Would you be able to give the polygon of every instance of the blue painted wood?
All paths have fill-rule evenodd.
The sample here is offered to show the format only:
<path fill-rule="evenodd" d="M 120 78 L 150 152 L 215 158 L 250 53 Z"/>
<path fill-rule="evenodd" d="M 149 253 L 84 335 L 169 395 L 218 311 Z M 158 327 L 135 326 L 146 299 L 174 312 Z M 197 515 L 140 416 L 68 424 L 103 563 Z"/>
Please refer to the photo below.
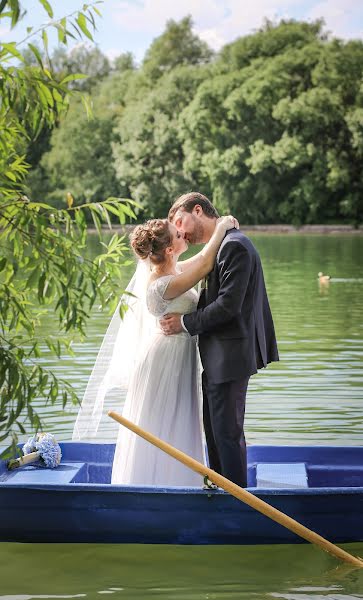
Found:
<path fill-rule="evenodd" d="M 31 542 L 106 542 L 129 543 L 207 544 L 244 544 L 297 543 L 303 541 L 287 530 L 221 490 L 208 492 L 198 488 L 165 488 L 113 486 L 109 484 L 114 450 L 113 444 L 61 443 L 63 457 L 61 466 L 54 470 L 29 467 L 8 473 L 4 462 L 0 462 L 0 540 Z M 248 450 L 248 464 L 249 491 L 333 542 L 363 541 L 363 447 L 324 447 L 250 446 Z M 309 488 L 256 488 L 256 468 L 259 463 L 265 464 L 288 463 L 305 464 Z"/>

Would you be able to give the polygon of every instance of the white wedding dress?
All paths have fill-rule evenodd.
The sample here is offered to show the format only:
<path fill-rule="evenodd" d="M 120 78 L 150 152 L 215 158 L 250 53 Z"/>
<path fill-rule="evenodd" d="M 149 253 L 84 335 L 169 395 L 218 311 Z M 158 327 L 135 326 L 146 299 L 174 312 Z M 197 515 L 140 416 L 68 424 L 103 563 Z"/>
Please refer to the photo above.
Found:
<path fill-rule="evenodd" d="M 201 404 L 201 390 L 199 360 L 197 353 L 196 339 L 185 332 L 168 336 L 163 334 L 156 319 L 155 329 L 147 345 L 139 357 L 130 382 L 122 414 L 126 418 L 199 461 L 205 463 L 205 457 L 202 433 Z M 126 485 L 181 486 L 202 486 L 203 481 L 202 477 L 162 451 L 124 427 L 120 427 L 114 458 L 111 483 Z M 158 318 L 167 313 L 174 312 L 185 314 L 196 309 L 198 298 L 196 291 L 192 289 L 172 300 L 164 300 L 164 293 L 173 275 L 157 278 L 148 288 L 146 299 L 149 312 Z"/>

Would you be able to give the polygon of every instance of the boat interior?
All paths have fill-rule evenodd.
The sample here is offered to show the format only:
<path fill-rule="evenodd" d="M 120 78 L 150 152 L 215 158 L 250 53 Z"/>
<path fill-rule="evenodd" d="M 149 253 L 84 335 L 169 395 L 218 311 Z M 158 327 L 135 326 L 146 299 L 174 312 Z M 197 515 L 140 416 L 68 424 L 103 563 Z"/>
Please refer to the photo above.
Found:
<path fill-rule="evenodd" d="M 312 447 L 292 446 L 250 446 L 248 450 L 248 487 L 267 490 L 283 489 L 300 490 L 315 488 L 340 488 L 363 487 L 363 447 L 338 447 L 316 446 Z M 11 471 L 6 470 L 6 461 L 0 461 L 0 485 L 20 486 L 39 485 L 94 484 L 110 484 L 114 446 L 110 444 L 90 444 L 69 442 L 61 445 L 63 455 L 61 464 L 55 469 L 48 469 L 30 465 Z"/>

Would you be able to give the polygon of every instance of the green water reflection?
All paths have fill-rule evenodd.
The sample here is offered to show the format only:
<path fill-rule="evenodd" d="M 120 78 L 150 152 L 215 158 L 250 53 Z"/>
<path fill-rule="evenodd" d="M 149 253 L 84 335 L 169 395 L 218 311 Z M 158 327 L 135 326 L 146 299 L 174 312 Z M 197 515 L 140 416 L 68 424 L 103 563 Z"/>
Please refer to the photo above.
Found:
<path fill-rule="evenodd" d="M 0 600 L 31 600 L 41 598 L 84 598 L 88 600 L 108 596 L 114 600 L 129 598 L 141 600 L 145 598 L 161 598 L 193 600 L 248 599 L 254 600 L 271 598 L 291 600 L 327 599 L 342 600 L 362 598 L 363 582 L 363 570 L 344 565 L 320 550 L 308 545 L 243 547 L 229 546 L 212 547 L 168 546 L 45 544 L 41 545 L 3 544 L 0 548 L 1 580 Z M 345 545 L 345 549 L 356 554 L 362 553 L 363 545 Z"/>

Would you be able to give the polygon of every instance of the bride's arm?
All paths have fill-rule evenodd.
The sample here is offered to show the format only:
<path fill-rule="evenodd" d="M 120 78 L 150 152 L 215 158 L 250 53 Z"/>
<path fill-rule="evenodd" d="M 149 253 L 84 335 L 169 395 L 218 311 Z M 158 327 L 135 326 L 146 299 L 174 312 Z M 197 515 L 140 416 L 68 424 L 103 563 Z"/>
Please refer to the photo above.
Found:
<path fill-rule="evenodd" d="M 227 230 L 234 228 L 236 225 L 236 221 L 233 216 L 227 216 L 219 219 L 214 232 L 210 240 L 198 254 L 195 261 L 191 261 L 186 270 L 180 273 L 171 279 L 169 284 L 164 294 L 164 298 L 168 300 L 179 296 L 186 291 L 192 288 L 195 284 L 212 270 L 213 266 L 218 250 Z"/>
<path fill-rule="evenodd" d="M 190 267 L 195 266 L 201 261 L 203 260 L 203 256 L 202 256 L 204 248 L 204 247 L 200 251 L 191 257 L 187 259 L 178 261 L 177 263 L 177 267 L 180 272 L 183 272 L 190 268 Z M 239 229 L 239 224 L 237 220 L 236 219 L 236 223 L 235 227 Z"/>
<path fill-rule="evenodd" d="M 198 252 L 198 253 L 187 259 L 179 261 L 177 263 L 178 271 L 183 272 L 190 268 L 192 266 L 196 264 L 200 261 L 202 257 L 201 256 L 203 249 Z"/>

